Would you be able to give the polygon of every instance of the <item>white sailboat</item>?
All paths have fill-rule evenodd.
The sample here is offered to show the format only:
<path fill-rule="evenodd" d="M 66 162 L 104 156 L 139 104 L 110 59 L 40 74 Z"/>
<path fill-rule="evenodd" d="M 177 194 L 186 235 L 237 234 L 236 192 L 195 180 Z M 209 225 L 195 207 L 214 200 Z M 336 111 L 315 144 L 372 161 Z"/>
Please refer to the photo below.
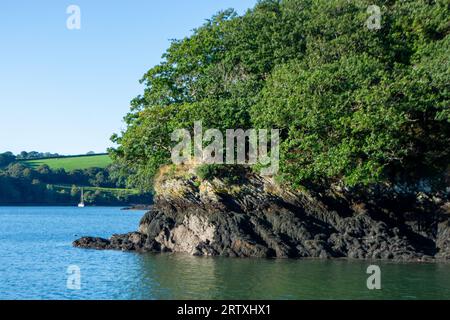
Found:
<path fill-rule="evenodd" d="M 83 208 L 85 207 L 84 198 L 84 191 L 82 187 L 81 192 L 81 201 L 78 205 L 79 208 Z"/>

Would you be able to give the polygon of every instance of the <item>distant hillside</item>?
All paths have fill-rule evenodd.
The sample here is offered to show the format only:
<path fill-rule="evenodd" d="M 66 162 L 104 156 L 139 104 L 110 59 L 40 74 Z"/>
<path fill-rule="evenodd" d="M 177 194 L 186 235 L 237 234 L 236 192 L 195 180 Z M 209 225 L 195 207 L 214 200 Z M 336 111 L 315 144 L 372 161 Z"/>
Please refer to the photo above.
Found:
<path fill-rule="evenodd" d="M 113 162 L 107 154 L 103 154 L 99 155 L 90 155 L 72 156 L 52 158 L 39 159 L 31 160 L 24 160 L 19 162 L 31 168 L 36 168 L 42 165 L 48 165 L 52 169 L 63 169 L 67 171 L 79 170 L 91 168 L 105 168 Z"/>
<path fill-rule="evenodd" d="M 22 152 L 19 156 L 10 152 L 0 153 L 0 205 L 76 205 L 80 200 L 82 187 L 84 191 L 84 202 L 90 206 L 123 206 L 146 205 L 152 203 L 152 195 L 130 188 L 127 184 L 128 173 L 117 166 L 108 166 L 113 162 L 107 154 L 95 154 L 64 156 L 55 154 L 35 152 L 31 153 Z M 31 159 L 23 158 L 24 154 L 28 157 L 35 156 Z"/>

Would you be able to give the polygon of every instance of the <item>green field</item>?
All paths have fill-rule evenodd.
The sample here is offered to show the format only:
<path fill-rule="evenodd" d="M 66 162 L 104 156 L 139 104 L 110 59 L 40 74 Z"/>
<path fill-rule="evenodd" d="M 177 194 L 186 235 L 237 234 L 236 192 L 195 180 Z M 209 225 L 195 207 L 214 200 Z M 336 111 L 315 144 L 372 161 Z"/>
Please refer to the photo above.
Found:
<path fill-rule="evenodd" d="M 67 171 L 71 171 L 79 169 L 84 169 L 96 167 L 99 168 L 104 168 L 113 162 L 108 155 L 95 155 L 93 156 L 82 156 L 66 157 L 34 160 L 30 160 L 22 161 L 24 164 L 32 168 L 36 168 L 42 165 L 48 165 L 52 169 L 57 169 L 61 168 Z"/>

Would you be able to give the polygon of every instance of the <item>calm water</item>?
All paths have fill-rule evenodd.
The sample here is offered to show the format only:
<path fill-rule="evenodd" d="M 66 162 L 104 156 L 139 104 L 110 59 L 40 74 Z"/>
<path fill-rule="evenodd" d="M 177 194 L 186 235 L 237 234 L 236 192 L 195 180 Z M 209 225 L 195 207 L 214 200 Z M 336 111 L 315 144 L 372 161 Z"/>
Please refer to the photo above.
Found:
<path fill-rule="evenodd" d="M 127 253 L 110 251 L 95 251 L 72 248 L 71 242 L 82 235 L 109 236 L 113 233 L 123 233 L 136 229 L 142 212 L 121 211 L 116 208 L 38 208 L 0 207 L 0 299 L 450 299 L 450 264 L 409 264 L 377 263 L 382 269 L 382 291 L 369 291 L 366 287 L 366 270 L 370 263 L 350 261 L 303 261 L 215 258 L 204 258 L 168 254 L 160 255 Z M 69 290 L 66 285 L 68 265 L 78 265 L 81 270 L 81 290 Z"/>

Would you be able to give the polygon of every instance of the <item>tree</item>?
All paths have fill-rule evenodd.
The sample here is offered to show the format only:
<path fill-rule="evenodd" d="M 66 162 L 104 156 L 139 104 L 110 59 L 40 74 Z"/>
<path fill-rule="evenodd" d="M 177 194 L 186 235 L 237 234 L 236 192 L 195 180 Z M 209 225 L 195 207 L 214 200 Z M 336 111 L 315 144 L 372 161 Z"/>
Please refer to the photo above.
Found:
<path fill-rule="evenodd" d="M 41 175 L 43 176 L 47 176 L 50 175 L 51 171 L 50 167 L 48 165 L 44 164 L 45 165 L 40 165 L 37 169 L 36 171 Z"/>
<path fill-rule="evenodd" d="M 18 156 L 19 159 L 28 159 L 28 152 L 24 151 L 22 151 Z"/>
<path fill-rule="evenodd" d="M 12 163 L 16 160 L 16 157 L 10 152 L 6 152 L 1 154 L 0 155 L 0 167 L 4 167 L 7 166 Z"/>
<path fill-rule="evenodd" d="M 107 187 L 108 185 L 108 178 L 105 174 L 104 172 L 99 172 L 95 175 L 95 179 L 92 179 L 91 181 L 92 185 L 99 187 Z"/>
<path fill-rule="evenodd" d="M 71 191 L 71 197 L 75 198 L 79 196 L 80 194 L 80 190 L 77 186 L 73 185 L 72 184 Z"/>
<path fill-rule="evenodd" d="M 170 162 L 171 131 L 182 128 L 191 129 L 194 121 L 201 120 L 204 126 L 217 129 L 278 128 L 282 130 L 280 178 L 294 186 L 310 183 L 326 184 L 337 182 L 353 185 L 439 177 L 449 164 L 450 152 L 450 106 L 449 67 L 450 8 L 447 0 L 425 1 L 382 1 L 382 25 L 380 31 L 366 28 L 367 10 L 372 1 L 318 0 L 263 0 L 241 17 L 231 10 L 220 12 L 186 38 L 172 42 L 161 63 L 148 71 L 141 80 L 146 86 L 144 93 L 133 100 L 129 114 L 125 118 L 127 129 L 111 138 L 119 147 L 111 151 L 116 162 L 131 169 L 133 183 L 144 189 L 150 189 L 153 177 L 160 166 Z"/>

